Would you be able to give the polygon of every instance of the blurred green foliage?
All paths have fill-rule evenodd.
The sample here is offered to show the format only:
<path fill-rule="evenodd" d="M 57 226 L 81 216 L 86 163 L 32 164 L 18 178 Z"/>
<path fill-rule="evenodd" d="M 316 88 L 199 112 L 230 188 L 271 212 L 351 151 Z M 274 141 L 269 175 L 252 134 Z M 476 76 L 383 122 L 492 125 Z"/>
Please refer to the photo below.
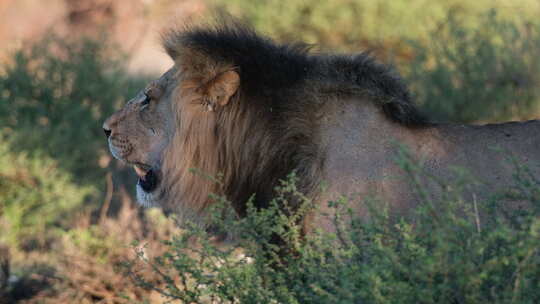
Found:
<path fill-rule="evenodd" d="M 91 193 L 95 193 L 97 189 L 91 186 L 81 186 L 74 183 L 71 175 L 58 168 L 57 162 L 46 156 L 37 154 L 30 156 L 24 152 L 16 152 L 10 151 L 7 138 L 2 137 L 3 141 L 0 147 L 0 191 L 0 242 L 6 242 L 13 245 L 17 248 L 29 249 L 42 248 L 47 248 L 49 244 L 61 229 L 68 229 L 72 223 L 69 218 L 75 212 L 80 212 L 83 203 Z"/>
<path fill-rule="evenodd" d="M 538 117 L 540 92 L 539 85 L 540 58 L 538 54 L 540 47 L 540 25 L 532 23 L 526 20 L 504 21 L 493 11 L 478 18 L 478 28 L 470 29 L 463 25 L 463 18 L 450 13 L 446 22 L 433 32 L 426 42 L 412 41 L 414 56 L 413 61 L 403 64 L 402 70 L 406 71 L 408 80 L 417 96 L 417 101 L 430 116 L 439 121 L 469 122 L 482 121 L 506 121 L 514 119 L 530 119 Z"/>
<path fill-rule="evenodd" d="M 73 174 L 77 181 L 90 182 L 100 181 L 105 171 L 99 169 L 98 158 L 107 152 L 101 125 L 106 117 L 121 105 L 129 95 L 133 94 L 145 84 L 146 79 L 128 76 L 123 65 L 125 61 L 121 56 L 112 52 L 113 48 L 105 39 L 97 40 L 63 40 L 56 38 L 47 38 L 36 43 L 29 48 L 17 51 L 13 56 L 13 61 L 2 67 L 0 74 L 0 128 L 4 134 L 10 138 L 12 149 L 45 155 L 58 160 L 58 166 L 67 170 Z"/>
<path fill-rule="evenodd" d="M 406 40 L 423 40 L 428 38 L 428 34 L 444 22 L 449 11 L 463 15 L 463 25 L 478 26 L 477 16 L 493 8 L 499 9 L 504 17 L 512 20 L 521 19 L 534 20 L 536 11 L 540 8 L 540 3 L 531 0 L 497 1 L 487 0 L 468 1 L 460 0 L 439 1 L 419 0 L 395 0 L 391 1 L 377 0 L 372 1 L 344 0 L 329 1 L 319 0 L 290 0 L 286 1 L 272 0 L 210 0 L 213 6 L 245 20 L 259 30 L 281 41 L 298 40 L 313 44 L 319 45 L 326 50 L 358 51 L 367 47 L 382 47 L 381 52 L 400 53 L 407 52 Z"/>

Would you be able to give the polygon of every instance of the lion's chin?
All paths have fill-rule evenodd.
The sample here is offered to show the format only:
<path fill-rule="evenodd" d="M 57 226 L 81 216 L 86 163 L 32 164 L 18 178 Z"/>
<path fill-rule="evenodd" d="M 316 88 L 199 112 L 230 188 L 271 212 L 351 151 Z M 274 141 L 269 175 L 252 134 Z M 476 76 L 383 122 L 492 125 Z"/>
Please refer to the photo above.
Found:
<path fill-rule="evenodd" d="M 137 200 L 139 204 L 145 207 L 151 207 L 158 206 L 158 203 L 153 191 L 157 188 L 159 179 L 158 174 L 156 170 L 149 166 L 145 165 L 136 164 L 134 167 L 136 173 L 139 178 L 136 187 Z"/>
<path fill-rule="evenodd" d="M 145 191 L 139 182 L 136 186 L 136 191 L 137 201 L 141 206 L 146 207 L 156 207 L 159 205 L 153 193 Z"/>

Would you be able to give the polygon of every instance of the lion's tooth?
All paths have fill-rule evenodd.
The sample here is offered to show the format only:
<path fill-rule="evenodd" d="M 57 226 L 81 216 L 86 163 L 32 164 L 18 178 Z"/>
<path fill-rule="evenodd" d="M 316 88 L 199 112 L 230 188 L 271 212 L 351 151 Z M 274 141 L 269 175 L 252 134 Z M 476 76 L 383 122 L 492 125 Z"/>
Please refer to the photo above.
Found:
<path fill-rule="evenodd" d="M 137 175 L 141 178 L 144 179 L 145 175 L 146 175 L 147 171 L 143 169 L 136 165 L 134 165 L 134 170 L 135 170 Z"/>

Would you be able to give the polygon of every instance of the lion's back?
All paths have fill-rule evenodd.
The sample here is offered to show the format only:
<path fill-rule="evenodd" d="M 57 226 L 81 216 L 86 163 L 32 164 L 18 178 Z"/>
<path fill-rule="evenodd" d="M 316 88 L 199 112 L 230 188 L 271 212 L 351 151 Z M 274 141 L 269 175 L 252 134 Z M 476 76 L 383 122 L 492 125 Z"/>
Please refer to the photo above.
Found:
<path fill-rule="evenodd" d="M 512 183 L 516 164 L 528 167 L 533 175 L 540 180 L 540 121 L 517 122 L 479 126 L 450 124 L 427 126 L 423 128 L 410 128 L 384 119 L 384 113 L 371 103 L 343 100 L 339 107 L 326 109 L 328 113 L 322 126 L 322 149 L 325 155 L 323 174 L 323 181 L 328 185 L 327 191 L 319 197 L 324 209 L 325 202 L 344 196 L 352 200 L 352 204 L 358 215 L 363 216 L 367 214 L 366 199 L 375 197 L 390 204 L 391 212 L 404 214 L 418 203 L 419 199 L 414 190 L 409 177 L 400 166 L 398 154 L 405 149 L 413 160 L 419 162 L 427 173 L 447 181 L 452 182 L 458 175 L 456 168 L 460 167 L 474 179 L 480 182 L 475 194 L 479 199 L 492 194 L 494 189 L 507 186 Z M 434 186 L 429 191 L 440 194 L 441 189 Z"/>

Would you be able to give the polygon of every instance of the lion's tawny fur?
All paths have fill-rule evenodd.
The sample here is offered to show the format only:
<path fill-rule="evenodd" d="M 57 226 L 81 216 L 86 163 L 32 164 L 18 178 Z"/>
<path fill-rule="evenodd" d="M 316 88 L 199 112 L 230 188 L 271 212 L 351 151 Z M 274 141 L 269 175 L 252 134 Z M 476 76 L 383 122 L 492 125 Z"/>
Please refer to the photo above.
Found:
<path fill-rule="evenodd" d="M 389 201 L 395 210 L 403 213 L 413 207 L 417 198 L 394 160 L 399 143 L 408 146 L 412 154 L 425 165 L 431 174 L 446 178 L 453 178 L 451 166 L 465 166 L 493 185 L 507 183 L 511 172 L 500 163 L 502 157 L 489 149 L 500 146 L 529 165 L 540 160 L 540 122 L 479 127 L 456 125 L 439 125 L 428 121 L 416 108 L 405 85 L 390 68 L 376 62 L 366 54 L 346 55 L 313 54 L 303 45 L 280 45 L 233 21 L 212 27 L 194 27 L 168 31 L 163 35 L 163 45 L 176 64 L 163 78 L 161 89 L 166 97 L 155 101 L 155 111 L 160 113 L 161 120 L 172 122 L 159 124 L 165 139 L 151 146 L 163 146 L 156 167 L 161 170 L 159 187 L 150 195 L 157 204 L 186 218 L 198 220 L 213 200 L 210 194 L 227 196 L 240 216 L 244 214 L 247 200 L 253 195 L 255 206 L 265 207 L 274 194 L 274 186 L 294 170 L 299 179 L 299 190 L 320 204 L 342 195 L 357 198 L 355 210 L 364 215 L 361 200 L 369 194 L 376 194 Z M 136 110 L 121 110 L 122 115 L 139 109 L 132 102 L 128 108 Z M 325 194 L 319 190 L 323 181 L 328 186 Z M 108 120 L 107 127 L 117 124 L 117 118 Z M 149 147 L 140 146 L 142 154 Z M 139 162 L 124 156 L 131 163 Z"/>

